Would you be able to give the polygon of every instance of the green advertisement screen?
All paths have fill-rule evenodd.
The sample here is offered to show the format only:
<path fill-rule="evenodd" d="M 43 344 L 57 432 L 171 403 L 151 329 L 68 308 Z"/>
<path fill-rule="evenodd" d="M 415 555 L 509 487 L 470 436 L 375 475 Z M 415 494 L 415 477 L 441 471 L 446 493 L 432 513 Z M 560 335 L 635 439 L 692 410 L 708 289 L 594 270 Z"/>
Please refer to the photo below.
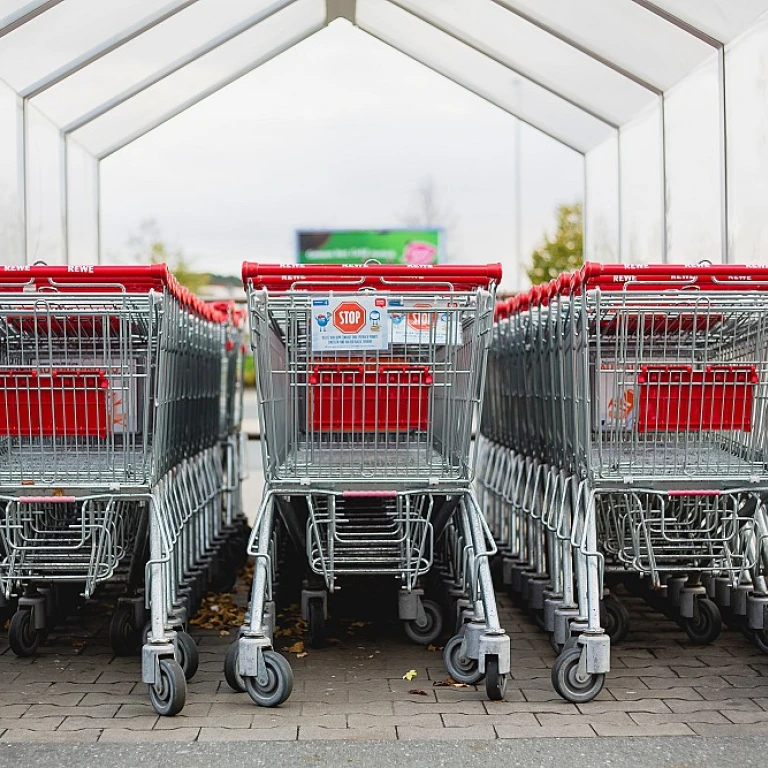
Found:
<path fill-rule="evenodd" d="M 363 230 L 301 231 L 297 232 L 298 262 L 302 264 L 362 264 L 369 260 L 376 260 L 383 264 L 432 264 L 441 262 L 441 243 L 442 231 L 438 229 L 406 229 L 401 230 Z"/>

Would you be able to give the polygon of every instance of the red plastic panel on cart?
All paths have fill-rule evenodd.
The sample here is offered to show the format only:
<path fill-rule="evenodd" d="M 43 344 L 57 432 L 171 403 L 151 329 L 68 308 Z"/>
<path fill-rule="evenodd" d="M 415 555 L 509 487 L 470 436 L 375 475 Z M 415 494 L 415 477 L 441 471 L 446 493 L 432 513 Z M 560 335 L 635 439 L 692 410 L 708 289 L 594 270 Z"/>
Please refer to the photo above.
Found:
<path fill-rule="evenodd" d="M 41 373 L 22 371 L 0 371 L 0 434 L 12 437 L 106 437 L 113 427 L 109 418 L 109 382 L 105 372 L 96 370 L 55 370 L 49 373 Z"/>
<path fill-rule="evenodd" d="M 413 430 L 426 430 L 428 421 L 428 398 L 433 379 L 428 367 L 393 364 L 384 364 L 371 367 L 354 364 L 316 365 L 310 374 L 311 400 L 311 422 L 313 430 L 324 432 L 407 432 Z"/>
<path fill-rule="evenodd" d="M 638 377 L 639 393 L 638 431 L 642 433 L 656 431 L 715 431 L 734 430 L 748 432 L 752 429 L 752 412 L 755 385 L 760 381 L 754 365 L 711 365 L 698 371 L 687 365 L 643 365 Z"/>

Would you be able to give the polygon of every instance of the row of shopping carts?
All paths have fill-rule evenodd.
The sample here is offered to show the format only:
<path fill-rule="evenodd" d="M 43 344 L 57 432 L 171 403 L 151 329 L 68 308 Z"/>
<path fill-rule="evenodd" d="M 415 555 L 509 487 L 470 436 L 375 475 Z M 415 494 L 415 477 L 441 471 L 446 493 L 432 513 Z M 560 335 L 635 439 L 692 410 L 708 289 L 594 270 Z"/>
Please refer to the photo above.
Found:
<path fill-rule="evenodd" d="M 241 373 L 243 350 L 243 315 L 228 304 L 205 304 L 179 285 L 164 265 L 117 267 L 0 267 L 0 504 L 0 593 L 7 609 L 16 607 L 9 624 L 9 645 L 20 657 L 34 654 L 54 621 L 78 599 L 96 596 L 104 585 L 118 585 L 121 592 L 110 626 L 110 640 L 115 653 L 126 654 L 142 649 L 142 680 L 147 683 L 153 708 L 162 715 L 174 715 L 184 707 L 187 681 L 197 671 L 197 648 L 185 628 L 207 588 L 232 588 L 238 560 L 244 561 L 248 530 L 242 514 Z"/>
<path fill-rule="evenodd" d="M 436 641 L 447 625 L 452 635 L 443 652 L 446 666 L 454 680 L 472 685 L 483 681 L 490 699 L 503 699 L 510 666 L 510 642 L 499 621 L 489 562 L 497 550 L 472 486 L 477 444 L 471 439 L 482 399 L 500 266 L 427 266 L 366 264 L 357 266 L 245 264 L 243 269 L 257 374 L 265 487 L 253 526 L 248 550 L 256 562 L 247 622 L 226 656 L 225 672 L 228 683 L 262 706 L 277 706 L 290 696 L 294 678 L 288 661 L 274 650 L 275 606 L 273 587 L 280 570 L 278 554 L 286 541 L 301 554 L 305 576 L 300 601 L 312 646 L 323 644 L 330 595 L 351 579 L 374 577 L 390 580 L 398 595 L 399 616 L 411 641 L 426 644 Z"/>
<path fill-rule="evenodd" d="M 499 575 L 508 590 L 531 610 L 559 653 L 551 674 L 556 691 L 571 702 L 589 701 L 600 692 L 610 668 L 610 642 L 622 640 L 630 628 L 627 610 L 605 587 L 620 582 L 678 621 L 695 644 L 713 641 L 723 622 L 742 627 L 767 651 L 768 480 L 768 268 L 727 265 L 641 266 L 588 264 L 579 270 L 497 305 L 481 430 L 478 496 L 500 548 Z"/>

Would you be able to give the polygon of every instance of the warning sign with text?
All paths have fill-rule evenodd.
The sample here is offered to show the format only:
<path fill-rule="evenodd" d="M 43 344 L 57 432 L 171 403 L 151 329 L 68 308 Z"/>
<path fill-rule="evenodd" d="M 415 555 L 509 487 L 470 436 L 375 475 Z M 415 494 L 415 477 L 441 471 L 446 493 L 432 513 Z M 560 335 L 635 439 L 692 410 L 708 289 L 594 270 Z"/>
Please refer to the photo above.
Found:
<path fill-rule="evenodd" d="M 459 314 L 456 309 L 448 304 L 440 305 L 418 301 L 413 302 L 396 300 L 390 300 L 389 304 L 391 328 L 390 341 L 396 344 L 457 344 L 459 336 Z"/>
<path fill-rule="evenodd" d="M 311 323 L 312 335 L 312 347 L 314 351 L 374 350 L 387 350 L 389 338 L 389 322 L 386 299 L 374 296 L 356 296 L 352 298 L 335 298 L 313 299 Z"/>

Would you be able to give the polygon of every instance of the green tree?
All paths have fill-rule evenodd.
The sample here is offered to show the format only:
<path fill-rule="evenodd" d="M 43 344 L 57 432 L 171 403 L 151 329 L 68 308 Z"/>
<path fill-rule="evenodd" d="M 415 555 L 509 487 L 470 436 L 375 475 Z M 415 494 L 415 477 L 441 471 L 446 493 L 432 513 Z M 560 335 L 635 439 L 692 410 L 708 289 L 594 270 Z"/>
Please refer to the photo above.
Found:
<path fill-rule="evenodd" d="M 557 211 L 557 228 L 554 237 L 545 234 L 544 244 L 533 252 L 527 274 L 532 284 L 535 285 L 547 282 L 564 272 L 578 269 L 583 263 L 583 222 L 582 205 L 577 203 L 572 205 L 559 205 Z"/>
<path fill-rule="evenodd" d="M 210 275 L 193 269 L 191 264 L 181 249 L 171 251 L 162 238 L 157 222 L 153 218 L 141 222 L 138 232 L 129 238 L 129 246 L 134 250 L 133 257 L 134 261 L 151 264 L 166 263 L 180 283 L 196 293 L 203 287 L 210 283 Z"/>

